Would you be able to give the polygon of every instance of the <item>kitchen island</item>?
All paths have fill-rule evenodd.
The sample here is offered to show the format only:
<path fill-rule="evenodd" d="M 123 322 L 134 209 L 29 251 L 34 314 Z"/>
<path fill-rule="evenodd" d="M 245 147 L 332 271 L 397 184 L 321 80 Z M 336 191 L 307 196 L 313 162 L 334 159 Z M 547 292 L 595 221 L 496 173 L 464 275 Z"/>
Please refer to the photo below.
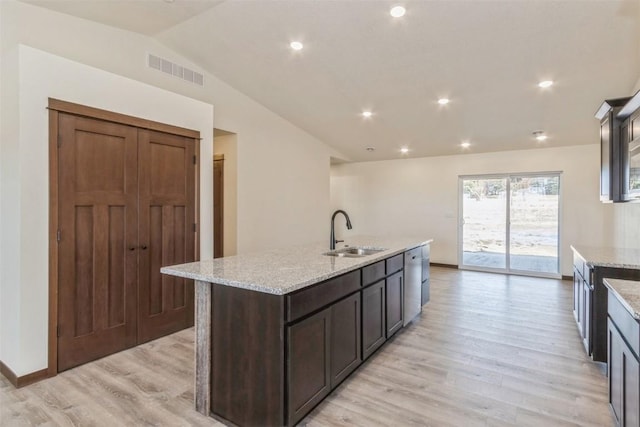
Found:
<path fill-rule="evenodd" d="M 321 244 L 292 247 L 161 268 L 162 273 L 196 280 L 196 410 L 206 415 L 241 426 L 263 425 L 293 425 L 298 422 L 406 323 L 403 311 L 405 303 L 405 251 L 415 259 L 417 253 L 427 254 L 421 276 L 428 279 L 428 248 L 432 240 L 384 238 L 354 238 L 348 242 L 350 246 L 370 249 L 370 254 L 358 257 L 325 255 L 327 248 Z"/>

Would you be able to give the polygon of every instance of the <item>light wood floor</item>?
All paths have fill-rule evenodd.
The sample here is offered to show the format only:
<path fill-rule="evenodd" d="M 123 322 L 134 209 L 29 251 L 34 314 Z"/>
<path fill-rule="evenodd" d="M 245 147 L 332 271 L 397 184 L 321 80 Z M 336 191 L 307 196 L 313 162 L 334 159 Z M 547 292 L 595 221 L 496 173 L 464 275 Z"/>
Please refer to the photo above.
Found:
<path fill-rule="evenodd" d="M 337 389 L 302 422 L 310 426 L 477 426 L 613 426 L 608 408 L 606 378 L 599 366 L 589 361 L 583 351 L 572 315 L 572 287 L 571 282 L 432 268 L 431 300 L 419 320 L 406 328 Z M 190 329 L 71 370 L 45 381 L 16 390 L 0 375 L 0 426 L 41 425 L 116 426 L 120 425 L 209 426 L 220 424 L 193 411 L 193 333 Z"/>

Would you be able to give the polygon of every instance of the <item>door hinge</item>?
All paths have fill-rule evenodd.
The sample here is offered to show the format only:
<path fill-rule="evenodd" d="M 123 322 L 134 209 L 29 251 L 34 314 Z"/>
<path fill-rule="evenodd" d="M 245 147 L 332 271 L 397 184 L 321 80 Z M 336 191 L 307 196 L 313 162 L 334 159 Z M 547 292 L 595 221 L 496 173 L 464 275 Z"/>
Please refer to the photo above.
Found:
<path fill-rule="evenodd" d="M 61 240 L 61 233 L 60 229 L 58 229 L 56 235 L 57 242 L 60 242 Z"/>
<path fill-rule="evenodd" d="M 193 223 L 193 232 L 196 232 L 197 230 L 197 224 L 195 223 Z"/>
<path fill-rule="evenodd" d="M 196 165 L 197 163 L 197 157 L 195 154 L 193 157 L 193 164 Z"/>
<path fill-rule="evenodd" d="M 60 337 L 61 335 L 61 329 L 59 325 L 58 324 L 56 331 L 57 337 Z"/>

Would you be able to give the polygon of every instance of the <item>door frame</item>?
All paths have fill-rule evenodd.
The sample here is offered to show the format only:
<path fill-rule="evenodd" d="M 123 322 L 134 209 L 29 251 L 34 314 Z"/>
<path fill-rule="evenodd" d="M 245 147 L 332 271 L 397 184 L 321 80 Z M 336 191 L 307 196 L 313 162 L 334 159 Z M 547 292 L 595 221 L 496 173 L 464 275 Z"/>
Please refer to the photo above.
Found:
<path fill-rule="evenodd" d="M 199 260 L 200 232 L 200 131 L 193 130 L 145 119 L 52 98 L 48 98 L 49 122 L 49 240 L 48 249 L 49 253 L 48 298 L 48 358 L 47 377 L 52 377 L 58 374 L 58 289 L 58 234 L 59 222 L 58 143 L 58 119 L 59 113 L 67 113 L 79 116 L 177 135 L 193 139 L 195 144 L 194 150 L 196 158 L 195 171 L 195 193 L 194 220 L 197 225 L 194 241 L 195 249 L 195 261 Z"/>
<path fill-rule="evenodd" d="M 458 176 L 458 237 L 458 269 L 465 270 L 499 273 L 516 275 L 558 279 L 562 277 L 562 237 L 561 233 L 562 225 L 562 171 L 547 171 L 543 172 L 527 172 L 507 173 L 485 174 L 463 175 Z M 510 267 L 510 239 L 511 229 L 510 225 L 511 221 L 511 177 L 546 177 L 549 176 L 558 176 L 558 218 L 557 241 L 558 269 L 557 273 L 551 273 L 527 271 L 523 270 L 512 270 Z M 464 212 L 463 205 L 464 201 L 463 188 L 463 181 L 471 179 L 502 179 L 506 179 L 506 187 L 507 199 L 505 208 L 506 210 L 506 221 L 505 246 L 506 250 L 505 255 L 505 269 L 497 268 L 469 266 L 464 266 L 463 261 L 463 216 Z"/>

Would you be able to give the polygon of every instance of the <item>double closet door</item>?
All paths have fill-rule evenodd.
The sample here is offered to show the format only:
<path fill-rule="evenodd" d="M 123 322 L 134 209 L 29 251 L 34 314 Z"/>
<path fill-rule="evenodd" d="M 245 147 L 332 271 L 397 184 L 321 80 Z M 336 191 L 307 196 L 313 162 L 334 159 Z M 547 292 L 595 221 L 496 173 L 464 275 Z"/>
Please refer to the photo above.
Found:
<path fill-rule="evenodd" d="M 195 261 L 195 139 L 60 112 L 58 120 L 58 372 L 185 328 L 193 324 L 193 285 L 189 280 L 159 274 L 162 266 Z"/>

